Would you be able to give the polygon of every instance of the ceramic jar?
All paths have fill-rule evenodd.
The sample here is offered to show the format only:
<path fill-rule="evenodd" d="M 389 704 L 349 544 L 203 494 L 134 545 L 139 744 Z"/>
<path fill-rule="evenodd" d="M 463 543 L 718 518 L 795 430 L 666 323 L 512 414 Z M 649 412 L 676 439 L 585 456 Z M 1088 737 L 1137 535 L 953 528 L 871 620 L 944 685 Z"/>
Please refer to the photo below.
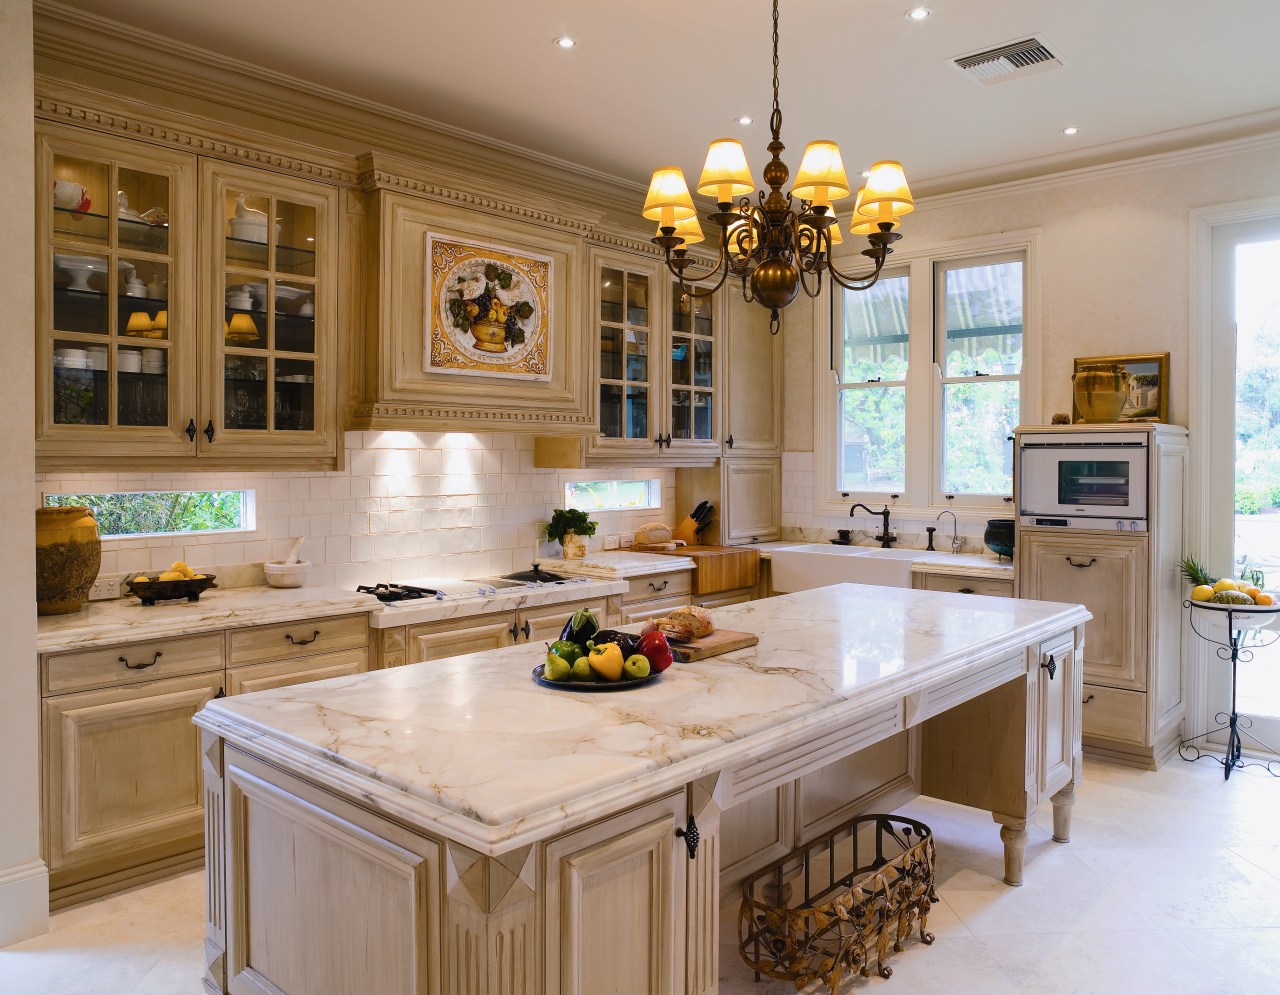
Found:
<path fill-rule="evenodd" d="M 1130 379 L 1129 372 L 1117 364 L 1112 363 L 1081 367 L 1073 375 L 1075 405 L 1080 416 L 1086 423 L 1111 423 L 1118 419 L 1128 394 Z"/>
<path fill-rule="evenodd" d="M 37 610 L 39 615 L 73 614 L 81 609 L 98 574 L 101 563 L 101 541 L 91 508 L 82 506 L 36 509 L 36 584 Z"/>
<path fill-rule="evenodd" d="M 1014 528 L 1015 530 L 1015 519 L 992 519 L 987 521 L 987 526 L 984 532 L 984 544 L 999 557 L 1005 557 L 1012 558 L 1015 541 Z"/>
<path fill-rule="evenodd" d="M 563 559 L 580 559 L 585 558 L 588 548 L 587 538 L 571 531 L 565 533 L 562 541 Z"/>

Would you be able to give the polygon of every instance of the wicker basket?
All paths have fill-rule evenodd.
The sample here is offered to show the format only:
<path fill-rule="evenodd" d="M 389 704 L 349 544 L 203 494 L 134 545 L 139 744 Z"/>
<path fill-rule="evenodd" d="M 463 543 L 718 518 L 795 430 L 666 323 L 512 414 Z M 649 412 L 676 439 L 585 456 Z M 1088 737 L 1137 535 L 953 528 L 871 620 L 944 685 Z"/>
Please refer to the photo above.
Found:
<path fill-rule="evenodd" d="M 891 950 L 898 952 L 918 921 L 920 940 L 929 945 L 935 937 L 926 930 L 930 905 L 937 900 L 934 885 L 935 850 L 931 829 L 914 819 L 888 815 L 864 815 L 845 824 L 746 880 L 739 919 L 739 950 L 758 980 L 763 975 L 793 981 L 798 991 L 818 979 L 835 995 L 846 978 L 857 973 L 868 977 L 873 959 L 882 978 L 893 973 L 886 963 Z"/>

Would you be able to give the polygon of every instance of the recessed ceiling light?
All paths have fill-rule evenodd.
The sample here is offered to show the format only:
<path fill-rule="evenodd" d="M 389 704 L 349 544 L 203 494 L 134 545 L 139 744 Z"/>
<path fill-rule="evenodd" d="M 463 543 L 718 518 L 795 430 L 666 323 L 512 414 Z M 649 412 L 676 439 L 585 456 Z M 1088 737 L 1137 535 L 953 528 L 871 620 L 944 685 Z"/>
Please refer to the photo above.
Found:
<path fill-rule="evenodd" d="M 923 6 L 917 6 L 908 10 L 904 15 L 909 19 L 915 21 L 922 21 L 930 17 L 933 12 L 930 8 Z"/>
<path fill-rule="evenodd" d="M 871 174 L 871 170 L 862 171 L 860 175 L 864 178 L 869 178 Z"/>
<path fill-rule="evenodd" d="M 753 123 L 753 118 L 748 115 L 742 115 L 735 119 L 736 123 L 745 126 Z"/>
<path fill-rule="evenodd" d="M 574 47 L 576 44 L 576 40 L 569 36 L 560 36 L 554 39 L 554 43 L 561 48 L 568 49 Z"/>
<path fill-rule="evenodd" d="M 1069 136 L 1075 135 L 1079 132 L 1079 128 L 1073 126 L 1062 129 L 1062 134 Z"/>

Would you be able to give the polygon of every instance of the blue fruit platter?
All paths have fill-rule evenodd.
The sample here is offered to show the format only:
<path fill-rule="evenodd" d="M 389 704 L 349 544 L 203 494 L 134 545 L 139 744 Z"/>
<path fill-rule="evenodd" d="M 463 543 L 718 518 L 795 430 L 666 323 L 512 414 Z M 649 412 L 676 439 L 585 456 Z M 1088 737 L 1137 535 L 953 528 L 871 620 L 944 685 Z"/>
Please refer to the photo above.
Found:
<path fill-rule="evenodd" d="M 614 692 L 631 690 L 654 683 L 661 678 L 661 672 L 655 671 L 641 679 L 623 679 L 616 682 L 600 680 L 586 681 L 569 681 L 559 682 L 546 679 L 544 675 L 545 664 L 538 664 L 532 670 L 532 679 L 537 685 L 560 691 L 586 693 Z"/>

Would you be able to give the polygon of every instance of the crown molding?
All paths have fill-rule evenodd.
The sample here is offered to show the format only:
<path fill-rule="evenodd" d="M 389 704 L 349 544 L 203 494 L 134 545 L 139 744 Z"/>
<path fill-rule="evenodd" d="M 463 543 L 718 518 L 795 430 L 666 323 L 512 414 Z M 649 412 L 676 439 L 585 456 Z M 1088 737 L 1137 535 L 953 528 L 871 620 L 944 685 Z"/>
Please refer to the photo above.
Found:
<path fill-rule="evenodd" d="M 534 431 L 570 428 L 595 428 L 594 416 L 581 412 L 558 413 L 545 410 L 517 411 L 504 411 L 478 406 L 396 402 L 357 403 L 349 408 L 348 429 L 450 430 L 471 431 L 483 430 Z"/>

